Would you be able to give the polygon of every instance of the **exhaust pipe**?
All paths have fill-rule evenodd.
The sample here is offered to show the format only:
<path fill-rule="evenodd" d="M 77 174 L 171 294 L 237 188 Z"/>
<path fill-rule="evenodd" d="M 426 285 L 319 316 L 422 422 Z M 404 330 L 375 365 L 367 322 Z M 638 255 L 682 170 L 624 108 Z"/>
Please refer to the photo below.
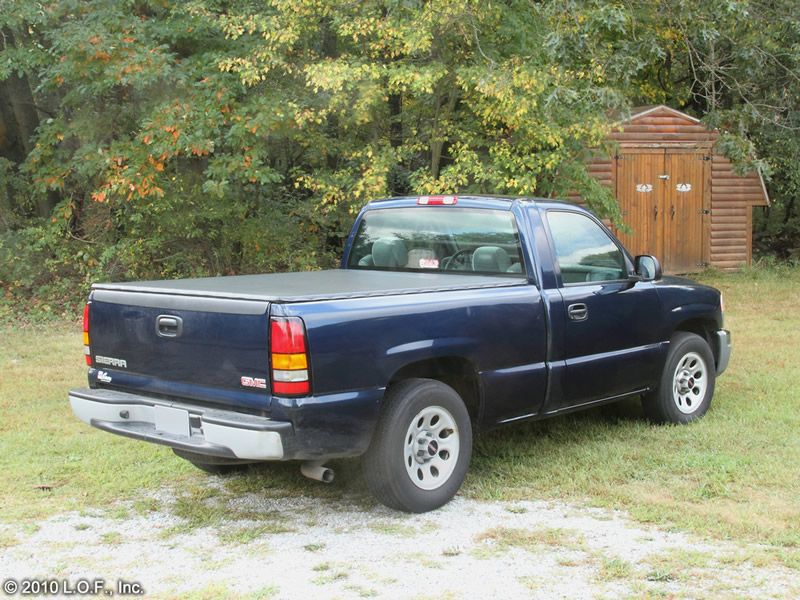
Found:
<path fill-rule="evenodd" d="M 334 473 L 333 469 L 324 466 L 324 461 L 308 461 L 301 464 L 301 473 L 308 478 L 327 483 L 331 483 L 334 479 Z"/>

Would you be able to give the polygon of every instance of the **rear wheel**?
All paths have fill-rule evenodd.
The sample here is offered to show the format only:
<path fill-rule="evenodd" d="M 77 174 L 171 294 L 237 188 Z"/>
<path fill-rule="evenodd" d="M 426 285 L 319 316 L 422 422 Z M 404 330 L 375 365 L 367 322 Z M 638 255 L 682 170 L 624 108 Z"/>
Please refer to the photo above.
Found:
<path fill-rule="evenodd" d="M 648 419 L 658 423 L 685 424 L 703 416 L 709 408 L 715 388 L 715 364 L 712 352 L 707 342 L 701 337 L 695 334 L 686 332 L 677 332 L 670 341 L 670 348 L 658 388 L 643 398 L 643 407 Z"/>
<path fill-rule="evenodd" d="M 231 474 L 245 470 L 251 462 L 244 462 L 236 460 L 198 454 L 183 450 L 173 448 L 173 452 L 178 456 L 189 462 L 197 468 L 211 474 L 222 475 Z"/>
<path fill-rule="evenodd" d="M 426 512 L 440 507 L 452 499 L 462 484 L 469 465 L 472 447 L 472 431 L 468 412 L 460 396 L 450 387 L 439 381 L 424 379 L 410 379 L 392 386 L 387 393 L 384 408 L 370 446 L 363 460 L 364 476 L 369 489 L 378 500 L 389 507 L 409 512 Z"/>

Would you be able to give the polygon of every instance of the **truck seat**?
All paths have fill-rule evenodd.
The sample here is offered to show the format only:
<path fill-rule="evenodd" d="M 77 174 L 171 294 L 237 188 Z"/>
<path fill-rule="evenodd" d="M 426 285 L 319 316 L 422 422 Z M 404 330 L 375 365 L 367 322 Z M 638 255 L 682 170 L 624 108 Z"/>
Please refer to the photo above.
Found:
<path fill-rule="evenodd" d="M 473 271 L 505 273 L 511 264 L 508 254 L 504 249 L 497 246 L 482 246 L 475 250 L 472 257 L 472 263 Z"/>
<path fill-rule="evenodd" d="M 401 239 L 379 239 L 374 242 L 372 248 L 372 259 L 375 266 L 392 268 L 401 267 L 406 267 L 408 260 L 408 253 L 406 245 Z"/>

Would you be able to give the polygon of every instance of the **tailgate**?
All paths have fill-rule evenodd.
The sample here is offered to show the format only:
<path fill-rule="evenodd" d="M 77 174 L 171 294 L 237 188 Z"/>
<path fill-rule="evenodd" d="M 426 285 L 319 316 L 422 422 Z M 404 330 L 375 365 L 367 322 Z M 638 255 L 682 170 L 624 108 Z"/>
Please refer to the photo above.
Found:
<path fill-rule="evenodd" d="M 261 410 L 267 409 L 269 373 L 268 338 L 268 302 L 126 291 L 95 290 L 90 299 L 90 345 L 94 368 L 90 373 L 90 380 L 99 387 L 142 392 Z"/>

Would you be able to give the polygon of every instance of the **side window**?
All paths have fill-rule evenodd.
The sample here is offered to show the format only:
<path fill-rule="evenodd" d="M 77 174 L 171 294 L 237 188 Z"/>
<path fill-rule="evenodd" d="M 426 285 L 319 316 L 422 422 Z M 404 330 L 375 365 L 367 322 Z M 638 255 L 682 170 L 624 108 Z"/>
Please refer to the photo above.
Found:
<path fill-rule="evenodd" d="M 627 278 L 627 271 L 623 254 L 603 229 L 591 219 L 580 213 L 561 211 L 549 211 L 547 217 L 555 248 L 556 255 L 564 284 L 617 280 Z"/>

